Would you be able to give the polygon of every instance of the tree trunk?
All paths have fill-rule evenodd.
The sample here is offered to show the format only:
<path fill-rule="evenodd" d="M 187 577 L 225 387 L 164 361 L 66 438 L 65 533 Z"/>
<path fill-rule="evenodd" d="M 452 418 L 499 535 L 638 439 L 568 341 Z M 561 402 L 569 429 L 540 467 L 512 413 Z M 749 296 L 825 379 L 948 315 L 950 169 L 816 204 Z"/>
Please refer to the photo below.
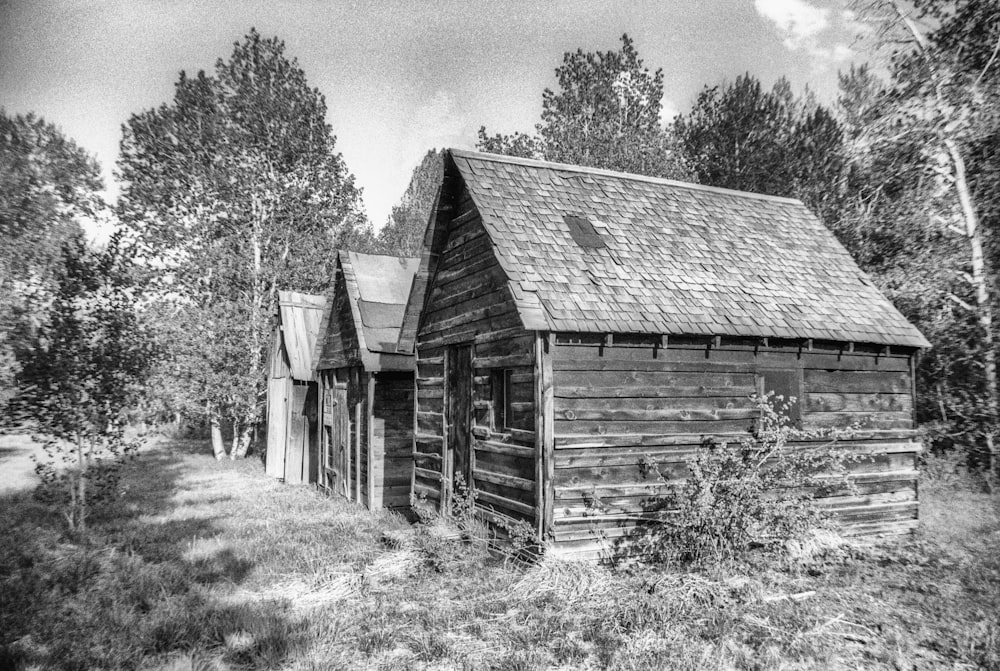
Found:
<path fill-rule="evenodd" d="M 230 453 L 230 459 L 235 460 L 244 456 L 239 453 L 239 438 L 241 434 L 240 427 L 241 429 L 241 423 L 239 419 L 233 419 L 232 427 L 233 429 L 233 434 Z"/>
<path fill-rule="evenodd" d="M 83 534 L 86 530 L 86 503 L 87 481 L 87 472 L 89 464 L 89 455 L 85 455 L 84 444 L 82 439 L 78 435 L 77 440 L 78 464 L 80 470 L 78 476 L 78 495 L 76 499 L 76 509 L 75 513 L 77 530 Z"/>
<path fill-rule="evenodd" d="M 212 411 L 210 415 L 211 438 L 214 456 L 218 460 L 223 459 L 226 455 L 225 445 L 223 441 L 220 418 L 216 412 Z"/>
<path fill-rule="evenodd" d="M 252 433 L 253 429 L 248 423 L 244 425 L 244 429 L 240 432 L 238 446 L 236 449 L 238 450 L 237 458 L 244 458 L 247 456 L 251 442 Z M 236 438 L 234 435 L 234 444 L 236 444 Z"/>
<path fill-rule="evenodd" d="M 983 360 L 990 425 L 987 430 L 986 441 L 989 462 L 988 468 L 998 467 L 993 435 L 1000 413 L 1000 390 L 998 390 L 997 365 L 993 329 L 992 307 L 990 301 L 988 278 L 984 253 L 981 228 L 968 183 L 964 159 L 956 142 L 946 138 L 945 143 L 955 169 L 955 184 L 962 210 L 966 237 L 970 246 L 971 278 L 976 297 L 976 315 L 983 341 Z"/>

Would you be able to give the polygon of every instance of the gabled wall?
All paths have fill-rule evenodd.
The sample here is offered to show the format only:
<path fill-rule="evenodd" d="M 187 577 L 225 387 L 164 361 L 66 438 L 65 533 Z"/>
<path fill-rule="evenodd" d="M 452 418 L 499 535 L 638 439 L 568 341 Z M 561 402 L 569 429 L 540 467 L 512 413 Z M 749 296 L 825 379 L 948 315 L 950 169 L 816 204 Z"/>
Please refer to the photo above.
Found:
<path fill-rule="evenodd" d="M 433 264 L 424 294 L 415 343 L 417 380 L 414 493 L 439 510 L 449 505 L 455 472 L 468 469 L 482 514 L 500 521 L 515 519 L 537 524 L 537 464 L 535 444 L 534 365 L 534 335 L 523 329 L 503 271 L 499 265 L 475 205 L 460 182 L 444 191 L 429 235 Z M 456 449 L 455 432 L 463 422 L 469 422 L 469 456 Z M 504 384 L 508 394 L 507 414 L 498 426 L 496 410 L 499 391 Z"/>

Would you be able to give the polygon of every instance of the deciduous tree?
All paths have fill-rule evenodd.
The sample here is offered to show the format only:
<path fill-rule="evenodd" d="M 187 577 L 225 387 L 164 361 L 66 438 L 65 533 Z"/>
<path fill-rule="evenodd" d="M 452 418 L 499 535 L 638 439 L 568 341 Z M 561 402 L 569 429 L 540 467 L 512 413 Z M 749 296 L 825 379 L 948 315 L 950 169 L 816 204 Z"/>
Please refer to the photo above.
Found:
<path fill-rule="evenodd" d="M 125 436 L 126 415 L 143 394 L 143 383 L 155 353 L 152 339 L 139 317 L 129 258 L 116 234 L 104 251 L 96 252 L 88 248 L 80 235 L 65 243 L 53 303 L 26 359 L 22 374 L 23 388 L 17 400 L 17 409 L 44 438 L 49 459 L 38 464 L 44 493 L 65 504 L 65 514 L 70 529 L 84 531 L 91 502 L 112 495 L 121 458 L 135 450 L 139 444 Z"/>
<path fill-rule="evenodd" d="M 165 295 L 176 296 L 196 326 L 175 347 L 194 362 L 188 367 L 200 380 L 189 389 L 202 396 L 186 404 L 205 408 L 214 427 L 227 415 L 235 427 L 233 458 L 245 455 L 263 401 L 266 346 L 280 288 L 314 292 L 323 290 L 331 279 L 336 248 L 349 244 L 370 244 L 371 232 L 359 206 L 359 193 L 335 145 L 335 138 L 325 121 L 326 103 L 320 91 L 310 87 L 297 61 L 286 56 L 284 42 L 251 31 L 234 49 L 229 59 L 217 61 L 214 75 L 180 76 L 172 102 L 131 117 L 125 125 L 118 168 L 123 185 L 118 211 L 120 218 L 139 244 Z M 216 456 L 222 456 L 222 445 L 215 443 Z"/>
<path fill-rule="evenodd" d="M 484 127 L 479 130 L 479 148 L 487 151 L 661 177 L 682 178 L 688 175 L 671 134 L 662 124 L 663 73 L 661 69 L 651 72 L 644 65 L 628 35 L 623 35 L 621 50 L 604 52 L 585 52 L 581 49 L 564 55 L 563 64 L 556 68 L 558 90 L 544 89 L 541 120 L 535 127 L 536 137 L 519 132 L 512 135 L 489 134 Z"/>

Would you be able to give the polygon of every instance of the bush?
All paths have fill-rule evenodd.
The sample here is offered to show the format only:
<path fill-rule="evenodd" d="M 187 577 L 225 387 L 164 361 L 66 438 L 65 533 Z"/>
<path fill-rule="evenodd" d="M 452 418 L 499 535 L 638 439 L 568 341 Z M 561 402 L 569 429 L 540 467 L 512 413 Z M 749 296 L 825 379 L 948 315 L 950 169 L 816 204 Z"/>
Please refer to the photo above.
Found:
<path fill-rule="evenodd" d="M 785 413 L 795 399 L 782 403 L 782 397 L 757 399 L 761 415 L 745 438 L 735 443 L 707 441 L 694 457 L 687 461 L 688 475 L 683 481 L 668 480 L 654 462 L 640 461 L 639 467 L 646 474 L 652 472 L 669 487 L 668 494 L 652 503 L 651 524 L 642 529 L 639 542 L 645 552 L 659 559 L 690 561 L 703 558 L 726 559 L 733 558 L 753 548 L 774 548 L 828 524 L 828 514 L 815 499 L 833 487 L 854 489 L 847 476 L 846 464 L 864 458 L 835 448 L 833 438 L 819 447 L 802 447 L 789 444 L 792 439 L 815 441 L 832 437 L 793 429 Z"/>

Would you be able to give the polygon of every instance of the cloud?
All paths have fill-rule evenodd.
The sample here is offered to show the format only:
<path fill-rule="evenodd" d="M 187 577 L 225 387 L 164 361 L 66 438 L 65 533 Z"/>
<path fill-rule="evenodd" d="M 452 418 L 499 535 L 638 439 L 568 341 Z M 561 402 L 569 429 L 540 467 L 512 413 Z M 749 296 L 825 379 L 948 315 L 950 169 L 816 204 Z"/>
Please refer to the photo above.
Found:
<path fill-rule="evenodd" d="M 788 50 L 803 52 L 810 56 L 819 64 L 825 64 L 842 62 L 850 59 L 853 53 L 849 46 L 841 42 L 826 46 L 821 43 L 821 36 L 843 26 L 833 26 L 832 18 L 837 20 L 839 24 L 850 25 L 854 18 L 852 13 L 832 14 L 831 10 L 815 6 L 804 0 L 755 0 L 754 4 L 757 12 L 775 26 L 782 37 L 782 43 Z"/>
<path fill-rule="evenodd" d="M 784 35 L 784 43 L 787 48 L 794 50 L 808 46 L 829 24 L 829 10 L 813 6 L 803 0 L 755 0 L 755 7 L 758 13 L 775 24 Z"/>

